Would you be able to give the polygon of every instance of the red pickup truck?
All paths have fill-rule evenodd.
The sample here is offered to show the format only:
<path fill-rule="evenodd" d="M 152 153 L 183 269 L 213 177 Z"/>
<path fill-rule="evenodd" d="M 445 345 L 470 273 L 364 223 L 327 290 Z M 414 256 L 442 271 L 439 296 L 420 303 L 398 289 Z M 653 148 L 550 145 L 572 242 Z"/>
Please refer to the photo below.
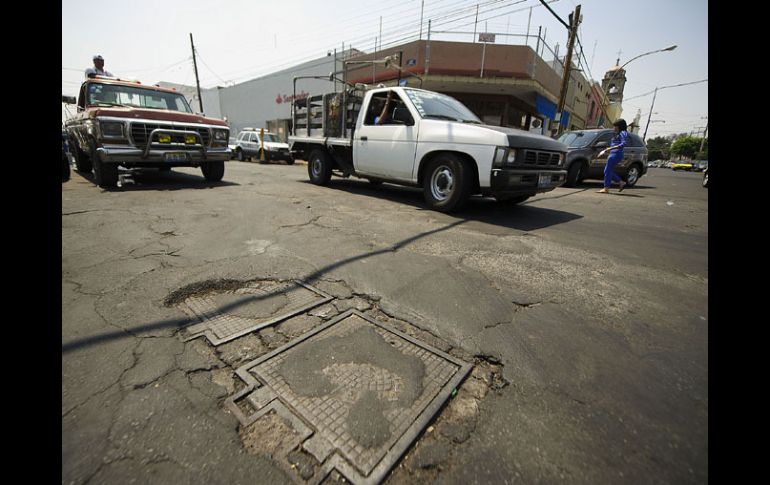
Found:
<path fill-rule="evenodd" d="M 141 84 L 137 82 L 97 76 L 86 80 L 81 86 L 77 102 L 77 113 L 65 123 L 71 153 L 78 171 L 93 172 L 96 184 L 101 187 L 116 186 L 118 179 L 118 167 L 133 168 L 156 168 L 167 170 L 173 167 L 200 167 L 206 181 L 220 181 L 224 176 L 224 162 L 230 159 L 231 152 L 228 146 L 229 129 L 225 121 L 193 113 L 185 97 L 175 90 Z"/>

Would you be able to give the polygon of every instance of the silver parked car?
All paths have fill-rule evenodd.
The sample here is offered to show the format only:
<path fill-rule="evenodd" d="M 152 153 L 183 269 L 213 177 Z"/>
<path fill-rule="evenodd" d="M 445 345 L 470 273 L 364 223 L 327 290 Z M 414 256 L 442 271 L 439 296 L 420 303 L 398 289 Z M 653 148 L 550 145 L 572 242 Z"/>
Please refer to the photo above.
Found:
<path fill-rule="evenodd" d="M 250 128 L 244 128 L 238 135 L 235 141 L 231 146 L 232 151 L 235 158 L 240 161 L 248 160 L 253 158 L 259 160 L 262 147 L 260 136 L 260 129 Z M 265 131 L 264 134 L 264 162 L 275 160 L 284 160 L 290 165 L 294 163 L 294 159 L 287 143 L 283 143 L 275 134 Z"/>

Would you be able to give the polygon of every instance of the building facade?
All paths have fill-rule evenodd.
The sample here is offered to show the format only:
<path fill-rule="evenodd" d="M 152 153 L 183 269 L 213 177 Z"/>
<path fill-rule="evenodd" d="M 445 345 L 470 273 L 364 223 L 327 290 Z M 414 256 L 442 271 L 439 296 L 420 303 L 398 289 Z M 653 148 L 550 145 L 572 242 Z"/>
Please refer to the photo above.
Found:
<path fill-rule="evenodd" d="M 444 93 L 459 99 L 485 123 L 552 135 L 557 127 L 555 120 L 563 70 L 562 61 L 548 63 L 537 54 L 536 50 L 526 45 L 417 40 L 373 53 L 363 53 L 354 49 L 321 58 L 232 86 L 202 90 L 205 114 L 228 119 L 232 136 L 247 126 L 256 128 L 274 126 L 279 119 L 284 127 L 291 116 L 291 101 L 294 96 L 299 99 L 315 94 L 342 89 L 342 84 L 327 79 L 335 71 L 340 79 L 355 83 L 411 86 Z M 573 68 L 568 85 L 564 113 L 560 121 L 565 129 L 581 129 L 598 120 L 596 108 L 590 105 L 604 99 L 579 70 Z M 194 110 L 198 110 L 196 89 L 162 82 L 163 86 L 172 86 L 186 94 Z M 302 79 L 297 81 L 295 94 L 293 81 L 296 76 L 317 76 L 325 79 Z M 390 65 L 371 64 L 371 61 L 391 58 Z"/>

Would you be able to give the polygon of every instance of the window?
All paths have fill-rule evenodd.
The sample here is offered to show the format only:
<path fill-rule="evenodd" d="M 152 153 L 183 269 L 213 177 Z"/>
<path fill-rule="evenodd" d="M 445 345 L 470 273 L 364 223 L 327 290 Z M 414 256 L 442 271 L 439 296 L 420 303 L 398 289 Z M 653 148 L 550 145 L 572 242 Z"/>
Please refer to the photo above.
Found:
<path fill-rule="evenodd" d="M 92 105 L 125 106 L 178 111 L 192 113 L 187 102 L 181 94 L 164 92 L 151 89 L 115 84 L 88 83 L 87 87 L 88 91 L 87 104 Z"/>
<path fill-rule="evenodd" d="M 405 91 L 417 110 L 423 118 L 441 119 L 453 121 L 458 121 L 474 123 L 481 123 L 480 119 L 464 105 L 452 97 L 437 93 L 424 91 L 419 91 L 410 89 Z"/>
<path fill-rule="evenodd" d="M 611 132 L 606 132 L 601 134 L 597 137 L 596 142 L 610 142 L 614 135 L 614 133 L 610 131 Z"/>
<path fill-rule="evenodd" d="M 373 95 L 364 122 L 365 125 L 373 126 L 376 122 L 381 114 L 386 102 L 388 91 L 384 91 Z M 391 91 L 392 93 L 391 101 L 380 125 L 394 124 L 392 121 L 394 110 L 398 108 L 399 110 L 403 109 L 408 111 L 408 109 L 403 101 L 395 91 Z"/>
<path fill-rule="evenodd" d="M 644 143 L 642 139 L 638 135 L 631 133 L 629 133 L 630 142 L 629 145 L 633 147 L 643 147 Z"/>

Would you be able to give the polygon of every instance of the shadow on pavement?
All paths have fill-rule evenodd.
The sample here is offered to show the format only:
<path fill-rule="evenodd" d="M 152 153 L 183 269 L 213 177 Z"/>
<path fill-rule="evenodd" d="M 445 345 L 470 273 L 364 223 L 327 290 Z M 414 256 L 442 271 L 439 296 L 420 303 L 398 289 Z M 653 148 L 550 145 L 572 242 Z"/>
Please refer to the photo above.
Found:
<path fill-rule="evenodd" d="M 435 212 L 440 219 L 444 217 L 450 220 L 475 221 L 522 231 L 528 231 L 544 228 L 582 218 L 583 216 L 563 211 L 533 206 L 528 204 L 536 201 L 541 196 L 536 196 L 518 205 L 508 205 L 499 203 L 491 197 L 472 197 L 463 210 L 449 214 Z M 339 190 L 353 194 L 370 196 L 398 203 L 412 205 L 420 210 L 433 211 L 426 206 L 421 189 L 387 184 L 372 186 L 369 182 L 354 180 L 332 179 L 324 189 Z M 311 184 L 306 179 L 303 183 Z"/>
<path fill-rule="evenodd" d="M 191 319 L 187 317 L 181 317 L 161 321 L 139 326 L 87 337 L 64 343 L 62 347 L 62 354 L 104 342 L 117 340 L 129 337 L 136 337 L 138 333 L 171 328 L 180 329 L 192 323 Z M 440 228 L 420 233 L 400 241 L 386 248 L 357 255 L 329 264 L 299 279 L 305 282 L 311 284 L 327 273 L 339 267 L 347 265 L 359 260 L 387 253 L 393 253 L 413 242 L 433 234 L 445 231 L 464 223 L 466 221 L 455 221 Z M 253 302 L 265 299 L 277 294 L 281 290 L 278 290 L 261 295 L 251 295 L 229 304 L 220 307 L 216 310 L 223 313 Z"/>
<path fill-rule="evenodd" d="M 593 188 L 600 189 L 604 186 L 602 181 L 584 181 L 577 184 L 575 188 Z M 629 190 L 639 190 L 654 189 L 658 187 L 653 186 L 641 185 L 639 184 L 643 181 L 643 177 L 635 186 L 626 188 L 624 191 Z M 610 189 L 617 189 L 618 185 L 613 185 Z"/>
<path fill-rule="evenodd" d="M 195 175 L 179 172 L 174 170 L 162 172 L 156 169 L 139 169 L 127 170 L 120 168 L 119 175 L 130 175 L 131 182 L 125 182 L 122 187 L 103 188 L 103 190 L 111 192 L 154 190 L 158 191 L 167 190 L 198 189 L 204 189 L 225 186 L 236 186 L 241 184 L 224 180 L 219 182 L 207 182 L 202 175 Z M 75 171 L 76 174 L 82 177 L 95 185 L 93 173 L 87 173 Z M 226 177 L 227 171 L 224 172 Z"/>

